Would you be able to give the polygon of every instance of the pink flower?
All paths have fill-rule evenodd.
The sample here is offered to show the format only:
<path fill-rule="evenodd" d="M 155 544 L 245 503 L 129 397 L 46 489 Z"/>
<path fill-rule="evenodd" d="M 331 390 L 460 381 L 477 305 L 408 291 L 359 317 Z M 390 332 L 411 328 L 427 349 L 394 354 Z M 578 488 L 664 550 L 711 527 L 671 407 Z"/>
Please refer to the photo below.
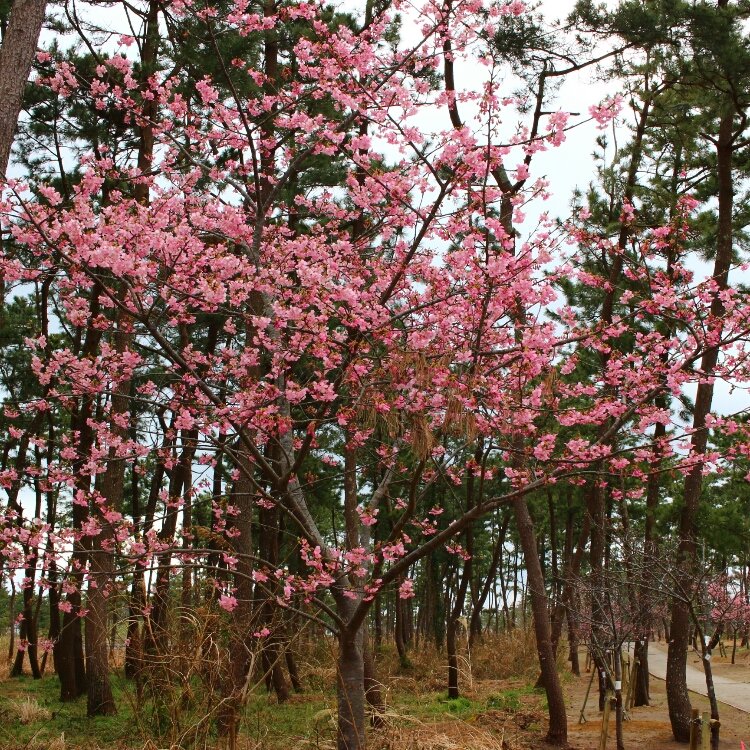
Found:
<path fill-rule="evenodd" d="M 405 579 L 399 587 L 399 597 L 402 599 L 406 599 L 411 598 L 415 596 L 414 585 L 414 581 L 411 579 Z"/>
<path fill-rule="evenodd" d="M 228 612 L 232 612 L 238 605 L 237 599 L 231 595 L 226 595 L 222 594 L 219 599 L 219 606 Z"/>
<path fill-rule="evenodd" d="M 588 109 L 593 119 L 597 121 L 599 130 L 606 128 L 611 121 L 618 115 L 621 110 L 624 101 L 622 95 L 618 94 L 613 97 L 608 97 L 599 105 L 593 105 Z"/>

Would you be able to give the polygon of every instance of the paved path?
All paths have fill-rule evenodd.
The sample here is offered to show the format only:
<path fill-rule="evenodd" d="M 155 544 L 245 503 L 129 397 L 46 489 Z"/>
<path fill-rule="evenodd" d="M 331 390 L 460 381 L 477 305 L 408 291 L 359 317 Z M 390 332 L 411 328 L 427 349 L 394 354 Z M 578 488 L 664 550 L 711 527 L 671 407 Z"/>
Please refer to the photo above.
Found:
<path fill-rule="evenodd" d="M 730 678 L 714 674 L 713 678 L 717 700 L 725 704 L 745 712 L 750 712 L 750 682 L 740 682 Z M 667 650 L 662 644 L 650 642 L 648 658 L 650 674 L 665 681 L 667 660 Z M 702 667 L 696 667 L 689 663 L 686 668 L 687 684 L 689 690 L 702 695 L 707 696 L 705 677 Z"/>

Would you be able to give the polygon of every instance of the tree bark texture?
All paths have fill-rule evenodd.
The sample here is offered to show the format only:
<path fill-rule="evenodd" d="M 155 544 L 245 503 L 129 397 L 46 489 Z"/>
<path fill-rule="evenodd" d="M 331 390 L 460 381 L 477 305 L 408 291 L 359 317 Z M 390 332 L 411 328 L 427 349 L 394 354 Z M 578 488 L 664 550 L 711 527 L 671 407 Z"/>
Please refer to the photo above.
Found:
<path fill-rule="evenodd" d="M 514 512 L 527 571 L 528 590 L 530 599 L 540 668 L 548 703 L 549 719 L 549 728 L 546 740 L 551 744 L 562 746 L 567 745 L 567 719 L 564 699 L 557 669 L 552 640 L 547 598 L 531 515 L 525 497 L 516 497 L 513 503 Z"/>
<path fill-rule="evenodd" d="M 7 30 L 0 48 L 0 179 L 6 174 L 19 113 L 21 109 L 24 89 L 30 73 L 45 15 L 46 0 L 14 0 Z"/>
<path fill-rule="evenodd" d="M 337 750 L 366 750 L 365 702 L 364 639 L 363 627 L 361 626 L 353 632 L 347 629 L 340 632 L 337 671 L 337 694 L 338 716 Z M 345 621 L 349 619 L 355 608 L 354 603 L 347 600 L 338 602 L 338 608 Z"/>
<path fill-rule="evenodd" d="M 696 523 L 703 481 L 703 461 L 698 461 L 685 479 L 676 566 L 676 583 L 680 589 L 673 598 L 667 666 L 667 694 L 670 720 L 674 737 L 677 741 L 688 742 L 690 733 L 691 705 L 686 683 L 686 662 L 688 649 L 690 623 L 689 602 L 685 600 L 692 587 L 692 570 L 695 564 L 696 550 Z M 721 117 L 716 149 L 717 155 L 718 207 L 717 242 L 713 277 L 718 288 L 709 310 L 715 322 L 723 316 L 724 308 L 719 293 L 728 288 L 728 276 L 732 258 L 732 217 L 733 205 L 732 160 L 734 110 L 728 109 Z M 691 440 L 691 450 L 694 455 L 705 454 L 708 438 L 706 419 L 712 405 L 714 386 L 710 377 L 718 361 L 718 347 L 706 349 L 701 360 L 700 370 L 708 377 L 698 384 L 693 417 L 693 434 Z"/>

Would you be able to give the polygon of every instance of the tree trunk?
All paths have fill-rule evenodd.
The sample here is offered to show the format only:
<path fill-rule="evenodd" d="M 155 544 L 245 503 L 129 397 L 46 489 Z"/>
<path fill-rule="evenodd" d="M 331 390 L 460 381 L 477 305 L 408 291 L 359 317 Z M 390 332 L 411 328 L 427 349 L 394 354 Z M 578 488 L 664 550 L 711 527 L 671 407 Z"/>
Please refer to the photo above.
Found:
<path fill-rule="evenodd" d="M 108 623 L 109 619 L 107 590 L 113 574 L 112 554 L 101 549 L 90 552 L 89 587 L 87 601 L 88 612 L 85 619 L 87 683 L 87 716 L 116 715 L 117 711 L 111 688 L 109 676 Z"/>
<path fill-rule="evenodd" d="M 361 626 L 355 633 L 344 631 L 339 635 L 339 649 L 337 671 L 338 719 L 337 750 L 366 750 L 365 707 L 363 634 Z"/>
<path fill-rule="evenodd" d="M 287 646 L 284 653 L 287 669 L 293 689 L 297 693 L 303 693 L 304 689 L 299 672 L 294 654 L 289 646 Z"/>
<path fill-rule="evenodd" d="M 395 614 L 394 637 L 396 647 L 399 658 L 400 666 L 405 669 L 409 667 L 410 663 L 408 658 L 404 636 L 404 614 L 403 601 L 396 594 L 395 601 Z M 402 583 L 404 579 L 402 578 L 398 583 Z"/>
<path fill-rule="evenodd" d="M 382 693 L 381 684 L 377 678 L 376 665 L 370 639 L 365 626 L 363 626 L 364 631 L 363 636 L 363 665 L 365 697 L 371 709 L 372 713 L 371 724 L 375 727 L 381 726 L 383 722 L 382 715 L 385 710 L 385 704 Z"/>
<path fill-rule="evenodd" d="M 519 496 L 514 499 L 513 506 L 527 573 L 528 593 L 530 599 L 537 645 L 537 650 L 543 681 L 548 703 L 549 727 L 546 740 L 551 744 L 564 747 L 567 743 L 567 718 L 563 694 L 556 666 L 556 661 L 551 638 L 551 627 L 547 603 L 547 597 L 535 537 L 533 523 L 525 497 Z"/>
<path fill-rule="evenodd" d="M 701 632 L 700 634 L 701 644 L 702 661 L 711 713 L 711 723 L 710 727 L 711 741 L 711 750 L 718 750 L 719 746 L 720 730 L 719 710 L 713 678 L 711 662 L 712 651 L 719 645 L 723 629 L 721 624 L 708 642 Z"/>
<path fill-rule="evenodd" d="M 282 669 L 283 647 L 279 634 L 280 622 L 274 622 L 275 594 L 275 584 L 270 582 L 263 587 L 259 581 L 254 592 L 258 603 L 259 626 L 267 626 L 271 633 L 263 642 L 263 657 L 267 683 L 276 693 L 278 701 L 282 703 L 289 699 L 289 689 Z M 259 515 L 260 526 L 264 531 L 260 539 L 260 556 L 274 567 L 279 561 L 279 515 L 278 508 L 260 508 Z"/>
<path fill-rule="evenodd" d="M 219 735 L 229 737 L 231 744 L 235 743 L 239 727 L 239 718 L 245 699 L 246 683 L 257 653 L 257 639 L 252 637 L 253 611 L 252 555 L 253 551 L 252 524 L 253 520 L 252 478 L 251 467 L 244 457 L 239 457 L 240 473 L 234 485 L 231 498 L 232 503 L 239 511 L 234 523 L 237 534 L 233 543 L 238 561 L 234 595 L 237 600 L 237 606 L 232 614 L 232 628 L 230 644 L 230 661 L 227 674 L 222 688 L 224 697 L 223 706 L 218 719 Z"/>
<path fill-rule="evenodd" d="M 646 706 L 650 704 L 649 667 L 648 659 L 649 645 L 648 634 L 646 633 L 642 640 L 637 640 L 635 644 L 634 653 L 634 657 L 638 662 L 636 674 L 636 682 L 634 688 L 634 706 Z"/>
<path fill-rule="evenodd" d="M 690 733 L 691 705 L 686 683 L 686 664 L 689 640 L 690 616 L 688 602 L 684 601 L 684 593 L 691 590 L 696 551 L 696 524 L 703 479 L 704 461 L 698 461 L 685 479 L 682 510 L 679 528 L 679 543 L 675 568 L 676 582 L 682 594 L 673 597 L 667 667 L 667 694 L 670 720 L 674 737 L 677 741 L 688 742 Z M 715 327 L 724 315 L 724 305 L 718 293 L 728 288 L 728 276 L 732 258 L 732 222 L 733 200 L 732 168 L 733 110 L 728 109 L 721 116 L 716 148 L 717 154 L 718 211 L 716 254 L 713 277 L 717 290 L 712 302 L 710 311 Z M 711 408 L 714 389 L 713 381 L 709 377 L 715 369 L 718 359 L 718 348 L 714 346 L 705 350 L 701 360 L 700 370 L 707 378 L 698 383 L 693 418 L 693 433 L 691 439 L 691 453 L 699 456 L 705 453 L 708 437 L 706 418 Z"/>
<path fill-rule="evenodd" d="M 614 663 L 614 675 L 615 683 L 614 687 L 615 693 L 615 704 L 616 744 L 617 750 L 625 750 L 623 729 L 624 711 L 622 688 L 622 669 L 621 652 L 618 646 L 613 655 Z"/>
<path fill-rule="evenodd" d="M 81 601 L 79 593 L 75 592 L 68 595 L 67 602 L 72 606 L 72 611 L 64 613 L 60 636 L 54 646 L 53 652 L 56 668 L 60 681 L 60 701 L 65 702 L 72 701 L 87 692 L 85 666 L 81 628 L 81 619 L 78 615 Z"/>
<path fill-rule="evenodd" d="M 30 73 L 45 15 L 46 0 L 14 0 L 7 30 L 0 48 L 0 179 L 5 178 L 19 113 L 21 109 L 24 89 Z"/>
<path fill-rule="evenodd" d="M 458 678 L 459 674 L 457 652 L 457 619 L 451 614 L 448 619 L 446 630 L 446 638 L 448 669 L 448 699 L 457 699 L 459 695 Z"/>
<path fill-rule="evenodd" d="M 473 606 L 469 630 L 469 647 L 472 648 L 477 637 L 481 637 L 482 629 L 481 615 L 485 604 L 488 598 L 492 584 L 497 580 L 497 573 L 502 563 L 502 552 L 510 519 L 510 514 L 506 512 L 498 532 L 498 537 L 495 543 L 489 569 L 480 593 L 477 599 L 473 602 Z"/>

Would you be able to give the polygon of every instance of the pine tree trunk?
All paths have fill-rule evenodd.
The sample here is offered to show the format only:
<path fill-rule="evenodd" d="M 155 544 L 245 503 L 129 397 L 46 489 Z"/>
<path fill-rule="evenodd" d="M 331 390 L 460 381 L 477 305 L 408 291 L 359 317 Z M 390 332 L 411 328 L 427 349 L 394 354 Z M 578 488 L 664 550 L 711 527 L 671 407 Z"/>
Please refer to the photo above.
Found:
<path fill-rule="evenodd" d="M 19 113 L 21 109 L 24 89 L 29 76 L 45 15 L 46 0 L 14 0 L 9 22 L 0 51 L 0 180 L 5 176 L 7 169 Z"/>
<path fill-rule="evenodd" d="M 404 631 L 403 620 L 404 616 L 403 609 L 403 601 L 396 596 L 395 599 L 395 614 L 394 637 L 396 647 L 401 668 L 409 668 L 409 661 L 406 648 L 406 644 L 404 638 Z M 404 580 L 400 578 L 400 583 Z"/>
<path fill-rule="evenodd" d="M 533 523 L 525 497 L 519 496 L 513 500 L 513 505 L 519 537 L 527 572 L 528 591 L 533 617 L 533 622 L 542 677 L 548 703 L 549 727 L 546 740 L 551 744 L 561 746 L 567 745 L 567 718 L 563 694 L 556 666 L 556 661 L 552 643 L 547 597 L 535 537 Z"/>
<path fill-rule="evenodd" d="M 677 741 L 688 742 L 690 733 L 691 705 L 686 683 L 686 663 L 688 650 L 690 622 L 689 606 L 680 595 L 673 598 L 667 666 L 667 694 L 670 720 L 674 737 Z M 721 116 L 716 149 L 717 155 L 718 212 L 716 253 L 713 277 L 719 293 L 728 288 L 728 276 L 732 258 L 732 219 L 733 203 L 732 160 L 734 111 L 728 108 Z M 699 508 L 703 477 L 704 462 L 699 461 L 691 470 L 685 480 L 679 530 L 680 539 L 675 568 L 677 586 L 683 591 L 690 591 L 696 552 L 696 520 Z M 698 456 L 705 452 L 708 439 L 706 419 L 712 405 L 714 386 L 711 379 L 698 383 L 693 416 L 693 433 L 691 439 L 691 451 Z M 718 348 L 707 348 L 701 360 L 700 370 L 708 377 L 713 373 L 718 360 Z M 724 306 L 717 292 L 711 304 L 711 315 L 714 320 L 720 320 L 724 312 Z"/>
<path fill-rule="evenodd" d="M 88 612 L 85 619 L 87 683 L 87 716 L 112 715 L 117 713 L 109 677 L 108 627 L 109 617 L 107 591 L 113 572 L 113 567 L 110 553 L 97 549 L 90 553 L 89 587 L 87 601 Z"/>
<path fill-rule="evenodd" d="M 459 697 L 458 677 L 459 677 L 457 650 L 457 619 L 451 614 L 448 619 L 446 630 L 446 638 L 448 669 L 448 699 L 456 699 Z"/>
<path fill-rule="evenodd" d="M 636 641 L 634 651 L 634 659 L 638 660 L 638 665 L 636 675 L 636 682 L 634 688 L 634 706 L 645 706 L 650 705 L 649 667 L 648 658 L 649 647 L 648 634 L 641 640 Z"/>

